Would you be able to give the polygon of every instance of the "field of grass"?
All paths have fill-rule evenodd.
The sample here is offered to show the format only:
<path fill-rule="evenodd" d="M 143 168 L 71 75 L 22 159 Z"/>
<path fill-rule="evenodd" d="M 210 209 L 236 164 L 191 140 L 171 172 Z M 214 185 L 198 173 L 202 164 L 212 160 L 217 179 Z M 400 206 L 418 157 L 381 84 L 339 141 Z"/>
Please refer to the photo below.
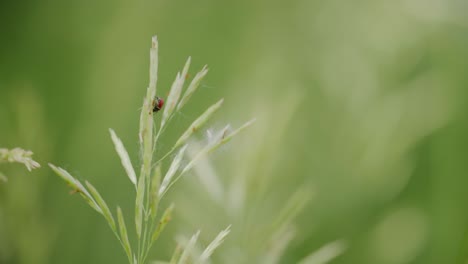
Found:
<path fill-rule="evenodd" d="M 468 263 L 468 174 L 468 31 L 467 4 L 457 0 L 338 1 L 293 0 L 289 1 L 133 1 L 69 2 L 32 0 L 0 3 L 0 152 L 0 264 L 150 263 L 171 260 L 175 249 L 180 255 L 175 263 L 261 263 L 342 264 Z M 154 51 L 150 37 L 158 35 L 158 64 L 156 81 Z M 155 95 L 166 100 L 162 110 L 152 113 Z M 125 219 L 126 235 L 122 233 L 121 218 Z M 190 83 L 200 78 L 199 86 Z M 64 177 L 71 189 L 58 175 Z"/>

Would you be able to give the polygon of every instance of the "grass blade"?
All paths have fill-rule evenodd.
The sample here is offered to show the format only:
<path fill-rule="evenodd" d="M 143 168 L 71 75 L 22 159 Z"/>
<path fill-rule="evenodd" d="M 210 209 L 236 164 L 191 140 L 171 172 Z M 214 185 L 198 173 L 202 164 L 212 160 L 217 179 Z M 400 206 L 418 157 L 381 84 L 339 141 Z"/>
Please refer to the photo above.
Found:
<path fill-rule="evenodd" d="M 175 249 L 170 261 L 170 264 L 177 264 L 178 261 L 182 253 L 182 247 L 178 244 Z"/>
<path fill-rule="evenodd" d="M 173 177 L 179 168 L 182 159 L 184 154 L 187 147 L 187 145 L 186 145 L 180 149 L 178 153 L 173 160 L 169 169 L 164 178 L 160 188 L 159 191 L 159 196 L 161 197 L 165 192 L 167 188 L 170 184 Z"/>
<path fill-rule="evenodd" d="M 121 160 L 121 162 L 128 176 L 131 181 L 135 186 L 136 188 L 137 181 L 135 172 L 132 164 L 129 157 L 128 153 L 125 148 L 121 140 L 119 139 L 114 130 L 110 129 L 109 129 L 111 136 L 111 138 L 114 144 L 116 152 L 117 152 Z"/>
<path fill-rule="evenodd" d="M 274 233 L 278 230 L 281 230 L 290 224 L 294 218 L 298 215 L 309 201 L 311 197 L 310 189 L 307 187 L 303 187 L 297 190 L 288 200 L 285 205 L 276 218 L 272 220 L 272 224 L 268 228 L 267 233 Z"/>
<path fill-rule="evenodd" d="M 227 236 L 230 232 L 231 225 L 230 227 L 229 225 L 226 229 L 221 231 L 216 237 L 206 248 L 201 255 L 198 261 L 198 263 L 202 264 L 208 261 L 211 256 L 216 249 L 222 244 Z"/>
<path fill-rule="evenodd" d="M 201 231 L 197 231 L 191 238 L 187 244 L 186 244 L 181 256 L 178 262 L 178 264 L 183 264 L 188 263 L 189 259 L 192 254 L 192 251 L 195 246 L 199 236 L 200 232 Z"/>
<path fill-rule="evenodd" d="M 116 226 L 115 221 L 109 208 L 104 200 L 97 190 L 92 184 L 87 181 L 85 183 L 93 197 L 102 210 L 103 215 L 114 232 L 116 230 Z"/>
<path fill-rule="evenodd" d="M 130 244 L 128 237 L 127 229 L 125 223 L 122 211 L 120 207 L 117 207 L 117 212 L 119 228 L 121 240 L 123 244 L 125 251 L 127 255 L 130 260 L 132 259 L 132 252 Z"/>
<path fill-rule="evenodd" d="M 2 173 L 0 171 L 0 181 L 5 182 L 5 183 L 8 182 L 8 178 Z"/>
<path fill-rule="evenodd" d="M 201 128 L 214 114 L 222 105 L 224 100 L 223 98 L 216 103 L 211 106 L 190 125 L 189 127 L 182 135 L 175 144 L 174 148 L 176 148 L 183 144 L 188 140 L 190 136 Z"/>
<path fill-rule="evenodd" d="M 346 242 L 341 240 L 336 240 L 338 241 L 331 242 L 323 246 L 309 255 L 301 261 L 300 260 L 299 264 L 324 264 L 328 263 L 335 258 L 340 255 L 345 251 L 347 247 Z"/>
<path fill-rule="evenodd" d="M 208 69 L 206 65 L 205 65 L 201 71 L 197 73 L 193 80 L 192 80 L 190 84 L 179 103 L 177 107 L 177 110 L 179 110 L 187 103 L 190 98 L 195 92 L 196 90 L 199 86 L 202 80 L 206 75 L 208 73 Z"/>
<path fill-rule="evenodd" d="M 292 226 L 288 226 L 283 229 L 272 235 L 268 242 L 265 244 L 265 248 L 266 252 L 263 255 L 261 263 L 266 264 L 275 264 L 280 263 L 281 258 L 284 254 L 285 251 L 296 234 L 296 229 Z"/>

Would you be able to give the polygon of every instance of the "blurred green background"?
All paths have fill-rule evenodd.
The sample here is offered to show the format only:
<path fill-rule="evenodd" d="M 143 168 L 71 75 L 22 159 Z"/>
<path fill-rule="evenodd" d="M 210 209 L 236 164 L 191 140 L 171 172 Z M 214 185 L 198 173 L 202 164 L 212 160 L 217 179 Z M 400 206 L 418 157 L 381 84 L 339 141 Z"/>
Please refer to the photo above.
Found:
<path fill-rule="evenodd" d="M 296 233 L 279 263 L 295 263 L 328 242 L 344 238 L 348 249 L 330 263 L 467 263 L 468 259 L 468 59 L 468 2 L 460 0 L 328 1 L 299 0 L 287 1 L 46 1 L 27 1 L 1 1 L 0 9 L 0 147 L 32 149 L 43 168 L 30 173 L 18 165 L 1 165 L 10 182 L 0 185 L 0 263 L 126 263 L 126 258 L 103 219 L 78 198 L 67 193 L 67 187 L 46 165 L 50 162 L 64 167 L 80 179 L 91 181 L 112 206 L 121 205 L 128 215 L 133 211 L 133 190 L 121 167 L 108 134 L 108 128 L 114 128 L 124 142 L 136 165 L 138 158 L 138 111 L 147 86 L 150 37 L 157 34 L 160 46 L 158 93 L 165 97 L 174 78 L 188 56 L 192 56 L 191 77 L 207 63 L 211 71 L 190 103 L 177 117 L 163 140 L 161 153 L 169 148 L 182 129 L 218 98 L 225 97 L 225 106 L 212 126 L 221 126 L 228 121 L 237 126 L 252 117 L 257 117 L 257 124 L 211 158 L 218 174 L 226 181 L 250 176 L 248 193 L 256 202 L 248 202 L 250 230 L 259 229 L 284 206 L 285 200 L 301 186 L 309 186 L 313 197 L 296 219 Z M 154 259 L 167 259 L 175 246 L 174 237 L 180 233 L 188 235 L 200 228 L 208 234 L 204 242 L 231 222 L 228 214 L 220 217 L 192 177 L 173 190 L 169 200 L 178 200 L 175 220 L 155 246 Z M 214 258 L 216 263 L 228 263 L 222 256 L 247 251 L 238 236 L 232 235 Z M 248 258 L 234 263 L 258 263 Z M 233 225 L 234 234 L 244 234 Z"/>

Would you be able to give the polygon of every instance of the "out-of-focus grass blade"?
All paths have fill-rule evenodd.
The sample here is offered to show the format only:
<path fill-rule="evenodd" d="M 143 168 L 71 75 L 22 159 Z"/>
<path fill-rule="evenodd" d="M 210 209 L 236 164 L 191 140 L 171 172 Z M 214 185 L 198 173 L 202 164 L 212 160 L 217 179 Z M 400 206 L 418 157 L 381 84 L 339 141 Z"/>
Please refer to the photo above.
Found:
<path fill-rule="evenodd" d="M 256 119 L 252 119 L 254 120 L 249 121 L 240 127 L 236 130 L 228 134 L 223 133 L 221 137 L 216 141 L 211 144 L 208 145 L 204 148 L 186 165 L 181 174 L 183 174 L 192 168 L 196 163 L 200 159 L 206 155 L 212 152 L 221 146 L 229 141 L 236 135 L 243 130 L 254 123 Z"/>
<path fill-rule="evenodd" d="M 224 100 L 223 98 L 216 103 L 211 106 L 201 115 L 196 119 L 182 135 L 177 141 L 174 146 L 174 148 L 176 148 L 183 144 L 188 140 L 190 136 L 201 128 L 214 114 L 222 105 L 222 104 Z"/>
<path fill-rule="evenodd" d="M 287 248 L 290 244 L 296 233 L 296 229 L 292 226 L 289 226 L 281 230 L 278 230 L 278 232 L 273 234 L 265 246 L 266 250 L 262 257 L 262 261 L 259 263 L 266 264 L 275 264 L 280 263 L 281 258 Z"/>
<path fill-rule="evenodd" d="M 138 184 L 136 199 L 135 204 L 135 220 L 136 230 L 138 238 L 142 237 L 141 236 L 141 234 L 143 219 L 143 214 L 145 190 L 146 186 L 145 187 L 146 177 L 140 177 Z"/>
<path fill-rule="evenodd" d="M 213 253 L 224 241 L 227 236 L 230 232 L 231 225 L 230 227 L 229 225 L 226 229 L 221 231 L 216 237 L 206 248 L 201 255 L 197 263 L 202 264 L 207 262 Z"/>
<path fill-rule="evenodd" d="M 190 256 L 191 258 L 193 247 L 194 249 L 195 245 L 197 242 L 200 232 L 201 231 L 197 231 L 191 238 L 187 244 L 185 246 L 181 256 L 178 262 L 178 264 L 183 264 L 188 263 Z"/>
<path fill-rule="evenodd" d="M 109 208 L 107 204 L 97 190 L 92 184 L 87 181 L 85 183 L 95 200 L 102 210 L 104 218 L 105 218 L 112 229 L 112 230 L 116 231 L 116 226 L 115 221 Z"/>
<path fill-rule="evenodd" d="M 114 130 L 110 129 L 109 129 L 111 136 L 113 142 L 116 150 L 121 160 L 121 162 L 128 176 L 132 183 L 136 186 L 137 183 L 136 174 L 130 160 L 128 153 L 125 148 L 121 140 L 119 139 Z"/>
<path fill-rule="evenodd" d="M 164 212 L 158 224 L 158 225 L 152 235 L 152 237 L 151 239 L 153 242 L 157 240 L 159 236 L 164 229 L 167 224 L 172 218 L 172 213 L 174 209 L 174 204 L 171 204 Z"/>
<path fill-rule="evenodd" d="M 284 228 L 285 226 L 289 225 L 294 218 L 298 215 L 309 201 L 311 197 L 310 189 L 308 187 L 304 187 L 297 190 L 288 200 L 286 204 L 275 219 L 273 220 L 271 225 L 266 232 L 269 233 L 273 233 Z"/>
<path fill-rule="evenodd" d="M 177 110 L 179 110 L 189 101 L 190 97 L 194 94 L 196 90 L 199 86 L 202 80 L 206 75 L 209 72 L 206 64 L 201 71 L 197 73 L 193 80 L 192 80 L 190 84 L 179 103 L 177 107 Z"/>
<path fill-rule="evenodd" d="M 346 242 L 341 240 L 337 240 L 337 241 L 332 242 L 325 245 L 315 251 L 299 262 L 299 264 L 324 264 L 328 263 L 335 258 L 340 255 L 346 250 L 347 246 Z"/>
<path fill-rule="evenodd" d="M 50 163 L 49 164 L 49 165 L 53 171 L 63 179 L 72 189 L 80 194 L 91 207 L 101 214 L 103 214 L 102 210 L 100 207 L 86 189 L 83 185 L 70 174 L 65 170 Z"/>
<path fill-rule="evenodd" d="M 8 182 L 8 178 L 2 173 L 0 171 L 0 181 L 7 182 Z"/>
<path fill-rule="evenodd" d="M 173 177 L 179 168 L 182 159 L 184 154 L 187 147 L 187 145 L 186 145 L 180 149 L 178 153 L 173 160 L 170 167 L 163 180 L 161 186 L 159 190 L 159 196 L 162 197 L 165 192 L 167 188 L 170 184 Z"/>
<path fill-rule="evenodd" d="M 182 247 L 178 244 L 175 249 L 171 258 L 170 264 L 177 264 L 178 261 L 182 253 Z"/>
<path fill-rule="evenodd" d="M 179 100 L 182 90 L 185 79 L 191 62 L 191 57 L 189 57 L 183 69 L 182 73 L 178 73 L 171 87 L 164 109 L 161 122 L 161 127 L 164 127 L 169 118 L 172 114 Z"/>
<path fill-rule="evenodd" d="M 125 250 L 129 259 L 131 260 L 132 258 L 132 252 L 130 244 L 128 237 L 127 229 L 125 223 L 122 211 L 120 207 L 117 207 L 117 214 L 119 226 L 120 236 Z"/>

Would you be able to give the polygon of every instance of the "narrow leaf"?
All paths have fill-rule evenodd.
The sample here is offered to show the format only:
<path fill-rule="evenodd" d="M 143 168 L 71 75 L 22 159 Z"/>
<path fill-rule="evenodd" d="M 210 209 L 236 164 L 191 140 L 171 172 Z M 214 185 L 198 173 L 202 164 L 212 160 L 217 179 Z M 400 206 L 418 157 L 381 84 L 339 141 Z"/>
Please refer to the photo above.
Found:
<path fill-rule="evenodd" d="M 201 115 L 196 119 L 182 135 L 175 144 L 174 148 L 176 148 L 183 144 L 188 140 L 190 136 L 201 128 L 214 114 L 221 106 L 224 100 L 223 98 L 216 103 L 211 106 Z"/>
<path fill-rule="evenodd" d="M 164 178 L 160 188 L 159 191 L 159 196 L 161 197 L 163 193 L 164 193 L 171 182 L 172 179 L 175 174 L 179 168 L 182 159 L 184 154 L 187 147 L 187 145 L 186 145 L 180 149 L 178 153 L 173 160 L 169 169 Z"/>
<path fill-rule="evenodd" d="M 8 178 L 2 173 L 0 171 L 0 181 L 7 182 L 8 182 Z"/>
<path fill-rule="evenodd" d="M 182 247 L 178 244 L 176 247 L 176 249 L 174 251 L 170 261 L 170 264 L 177 264 L 178 261 L 182 253 Z"/>
<path fill-rule="evenodd" d="M 273 264 L 280 263 L 281 258 L 287 248 L 294 237 L 296 232 L 295 228 L 292 226 L 288 226 L 281 230 L 279 230 L 271 236 L 269 240 L 265 245 L 266 251 L 263 255 L 262 260 L 260 263 L 265 264 Z"/>
<path fill-rule="evenodd" d="M 121 160 L 121 162 L 128 176 L 132 183 L 136 186 L 137 182 L 136 175 L 132 164 L 131 163 L 128 153 L 125 148 L 122 142 L 117 136 L 113 129 L 109 129 L 111 136 L 113 142 L 116 150 Z"/>
<path fill-rule="evenodd" d="M 194 248 L 199 236 L 200 232 L 201 231 L 197 231 L 191 238 L 187 244 L 185 246 L 181 256 L 178 262 L 179 264 L 183 264 L 188 263 L 189 258 L 192 253 L 193 248 Z"/>
<path fill-rule="evenodd" d="M 272 233 L 282 229 L 290 224 L 295 217 L 302 211 L 305 206 L 309 201 L 311 197 L 310 189 L 306 187 L 302 187 L 295 192 L 288 200 L 285 205 L 281 210 L 276 218 L 271 221 L 272 222 L 267 231 L 267 233 Z"/>
<path fill-rule="evenodd" d="M 189 100 L 191 96 L 195 93 L 196 90 L 199 86 L 202 80 L 206 75 L 208 73 L 208 69 L 206 65 L 205 65 L 201 71 L 197 73 L 193 80 L 192 80 L 190 84 L 179 103 L 177 107 L 177 110 L 181 109 Z"/>
<path fill-rule="evenodd" d="M 347 246 L 346 242 L 341 240 L 337 240 L 337 241 L 332 242 L 325 245 L 309 255 L 298 263 L 301 264 L 324 264 L 328 263 L 338 256 L 342 254 L 346 250 Z"/>
<path fill-rule="evenodd" d="M 115 221 L 109 208 L 104 200 L 97 190 L 92 184 L 87 181 L 86 180 L 86 185 L 97 203 L 102 210 L 103 215 L 112 229 L 112 230 L 116 231 L 116 226 Z"/>
<path fill-rule="evenodd" d="M 130 243 L 128 237 L 127 229 L 125 223 L 122 211 L 120 207 L 117 207 L 117 211 L 119 227 L 120 235 L 124 248 L 129 259 L 131 259 L 132 253 Z"/>
<path fill-rule="evenodd" d="M 203 263 L 207 262 L 213 253 L 224 241 L 227 236 L 230 232 L 230 230 L 231 226 L 228 226 L 225 230 L 221 231 L 216 237 L 207 247 L 203 252 L 200 257 L 198 263 L 202 264 Z"/>
<path fill-rule="evenodd" d="M 151 239 L 153 242 L 157 240 L 159 236 L 164 229 L 167 224 L 172 218 L 172 213 L 174 209 L 174 204 L 171 204 L 164 212 L 158 224 L 158 225 L 152 235 L 152 237 Z"/>

